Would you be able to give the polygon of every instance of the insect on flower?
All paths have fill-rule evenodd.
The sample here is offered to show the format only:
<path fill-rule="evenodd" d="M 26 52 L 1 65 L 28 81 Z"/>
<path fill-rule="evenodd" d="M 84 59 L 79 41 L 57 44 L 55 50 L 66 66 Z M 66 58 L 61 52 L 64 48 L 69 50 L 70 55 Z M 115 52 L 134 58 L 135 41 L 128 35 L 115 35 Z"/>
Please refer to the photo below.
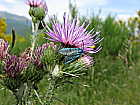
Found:
<path fill-rule="evenodd" d="M 81 49 L 79 48 L 63 48 L 59 50 L 59 54 L 60 53 L 64 55 L 69 55 L 67 56 L 71 55 L 75 55 L 84 53 L 85 52 Z"/>
<path fill-rule="evenodd" d="M 59 53 L 65 55 L 64 62 L 64 64 L 70 63 L 74 61 L 80 57 L 81 57 L 84 52 L 82 49 L 78 48 L 63 48 L 59 50 Z"/>
<path fill-rule="evenodd" d="M 62 46 L 62 49 L 59 50 L 59 54 L 60 53 L 64 55 L 65 55 L 64 62 L 65 64 L 70 63 L 81 57 L 86 54 L 86 55 L 91 53 L 93 54 L 99 52 L 102 48 L 103 47 L 96 45 L 104 38 L 100 38 L 99 36 L 99 32 L 93 34 L 93 30 L 92 29 L 89 33 L 87 30 L 87 29 L 89 25 L 85 26 L 85 23 L 81 24 L 83 25 L 78 25 L 77 22 L 77 18 L 76 18 L 71 22 L 66 15 L 67 14 L 64 14 L 63 21 L 63 23 L 56 23 L 58 22 L 52 19 L 52 28 L 49 28 L 49 26 L 47 26 L 48 30 L 49 31 L 45 33 L 50 37 L 45 39 L 48 39 L 55 42 L 60 42 Z"/>
<path fill-rule="evenodd" d="M 85 52 L 83 50 L 84 49 L 84 45 L 83 45 L 83 49 L 80 48 L 63 48 L 59 50 L 59 53 L 65 55 L 65 58 L 64 58 L 64 64 L 67 64 L 72 62 L 83 56 Z M 95 48 L 96 47 L 95 45 L 91 46 L 89 48 Z M 87 59 L 85 59 L 86 61 L 87 62 Z M 84 59 L 85 57 L 83 57 Z M 88 59 L 89 57 L 87 57 Z M 85 64 L 87 64 L 86 62 Z M 91 61 L 91 59 L 90 60 Z M 84 44 L 84 43 L 83 43 Z"/>

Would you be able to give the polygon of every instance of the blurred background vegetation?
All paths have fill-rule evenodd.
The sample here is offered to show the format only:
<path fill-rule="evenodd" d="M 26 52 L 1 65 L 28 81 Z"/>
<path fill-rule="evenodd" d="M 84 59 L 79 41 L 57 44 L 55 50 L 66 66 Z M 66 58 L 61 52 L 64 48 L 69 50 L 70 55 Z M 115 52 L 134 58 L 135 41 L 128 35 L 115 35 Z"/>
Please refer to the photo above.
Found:
<path fill-rule="evenodd" d="M 89 72 L 86 76 L 79 78 L 81 79 L 73 80 L 75 84 L 67 84 L 63 86 L 57 90 L 57 96 L 64 102 L 55 101 L 53 105 L 140 105 L 140 93 L 139 95 L 140 89 L 140 51 L 140 11 L 137 11 L 137 16 L 129 18 L 127 21 L 120 20 L 116 20 L 116 18 L 109 15 L 104 19 L 100 18 L 100 14 L 91 16 L 90 18 L 82 17 L 84 16 L 79 17 L 80 23 L 81 25 L 84 21 L 91 23 L 87 30 L 90 31 L 93 27 L 96 32 L 100 32 L 101 36 L 105 39 L 100 43 L 103 47 L 102 51 L 94 56 L 96 63 L 89 71 Z M 16 44 L 12 52 L 18 55 L 28 47 L 30 46 L 30 32 L 25 35 L 16 34 Z M 14 105 L 15 101 L 14 97 L 10 97 L 13 95 L 9 91 L 0 86 L 0 105 Z M 0 38 L 7 40 L 11 44 L 11 34 L 6 34 L 7 26 L 5 18 L 0 18 Z M 75 5 L 70 4 L 69 6 L 71 17 L 72 18 L 78 15 L 78 10 Z M 44 88 L 47 82 L 45 79 L 40 82 L 40 87 L 41 92 L 45 92 Z M 44 43 L 43 35 L 40 35 L 38 39 L 39 44 Z M 89 85 L 89 87 L 84 87 L 80 85 L 76 84 L 76 83 L 80 83 L 85 85 Z"/>

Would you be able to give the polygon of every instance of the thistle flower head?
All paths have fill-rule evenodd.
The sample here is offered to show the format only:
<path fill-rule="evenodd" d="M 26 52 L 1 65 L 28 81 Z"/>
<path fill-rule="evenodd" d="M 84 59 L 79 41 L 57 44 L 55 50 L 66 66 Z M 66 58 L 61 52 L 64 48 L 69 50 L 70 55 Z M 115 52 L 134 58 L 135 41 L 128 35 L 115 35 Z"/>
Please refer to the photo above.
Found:
<path fill-rule="evenodd" d="M 31 7 L 39 7 L 45 9 L 46 13 L 48 10 L 47 5 L 45 1 L 43 0 L 27 0 L 26 3 L 28 5 Z"/>
<path fill-rule="evenodd" d="M 28 63 L 25 61 L 27 60 L 21 57 L 13 56 L 9 55 L 6 59 L 5 61 L 5 65 L 4 69 L 7 74 L 9 77 L 13 77 L 13 78 L 17 76 L 19 73 L 20 75 L 20 72 L 28 67 Z"/>
<path fill-rule="evenodd" d="M 87 67 L 91 66 L 94 62 L 93 58 L 91 56 L 85 55 L 78 60 L 81 61 L 81 63 L 82 63 Z"/>
<path fill-rule="evenodd" d="M 27 62 L 30 62 L 32 58 L 31 57 L 32 49 L 31 48 L 27 48 L 20 56 L 22 58 L 26 59 Z"/>
<path fill-rule="evenodd" d="M 80 48 L 86 53 L 96 53 L 101 50 L 101 46 L 100 46 L 96 48 L 91 46 L 96 46 L 96 44 L 100 42 L 103 39 L 99 38 L 99 33 L 93 34 L 92 35 L 92 31 L 88 32 L 87 30 L 88 26 L 85 27 L 85 24 L 79 25 L 78 26 L 76 17 L 71 23 L 69 20 L 66 16 L 65 13 L 63 19 L 63 24 L 57 23 L 54 21 L 53 22 L 52 28 L 51 30 L 48 26 L 48 30 L 49 30 L 47 33 L 50 38 L 48 39 L 55 42 L 59 42 L 63 44 L 65 48 L 66 47 L 76 48 Z"/>
<path fill-rule="evenodd" d="M 5 58 L 8 54 L 8 46 L 9 48 L 8 42 L 7 42 L 2 39 L 0 39 L 0 59 L 5 59 Z"/>
<path fill-rule="evenodd" d="M 33 63 L 37 65 L 38 67 L 42 67 L 42 65 L 43 65 L 41 61 L 41 57 L 43 56 L 44 51 L 48 48 L 49 44 L 47 43 L 43 44 L 43 45 L 36 48 L 33 54 Z"/>
<path fill-rule="evenodd" d="M 32 18 L 33 22 L 35 23 L 39 20 L 40 21 L 44 19 L 48 11 L 47 5 L 45 1 L 43 0 L 27 0 L 26 3 L 26 4 L 30 6 L 29 14 Z"/>

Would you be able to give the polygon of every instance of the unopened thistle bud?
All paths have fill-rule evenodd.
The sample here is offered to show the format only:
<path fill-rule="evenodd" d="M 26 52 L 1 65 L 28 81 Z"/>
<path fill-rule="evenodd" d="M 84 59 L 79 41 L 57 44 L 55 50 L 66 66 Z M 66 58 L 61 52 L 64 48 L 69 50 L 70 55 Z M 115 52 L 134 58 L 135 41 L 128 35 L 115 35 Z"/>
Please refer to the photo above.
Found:
<path fill-rule="evenodd" d="M 30 6 L 29 14 L 32 18 L 32 21 L 35 23 L 37 23 L 37 21 L 42 21 L 45 17 L 48 10 L 47 7 L 46 2 L 42 0 L 27 0 L 26 4 Z"/>

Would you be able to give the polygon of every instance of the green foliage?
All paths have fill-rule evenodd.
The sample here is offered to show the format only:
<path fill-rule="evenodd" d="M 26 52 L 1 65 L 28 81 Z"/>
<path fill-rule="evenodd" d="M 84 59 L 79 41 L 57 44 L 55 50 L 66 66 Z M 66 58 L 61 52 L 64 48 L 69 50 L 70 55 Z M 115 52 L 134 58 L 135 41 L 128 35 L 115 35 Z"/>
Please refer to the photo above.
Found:
<path fill-rule="evenodd" d="M 139 52 L 140 45 L 139 41 L 138 43 L 134 43 L 134 42 L 133 40 L 132 49 L 132 61 L 133 59 L 134 63 L 137 63 L 138 59 L 139 61 L 140 55 L 138 52 Z"/>
<path fill-rule="evenodd" d="M 46 65 L 52 65 L 56 63 L 57 57 L 56 50 L 53 48 L 49 46 L 48 48 L 44 53 L 44 58 L 43 56 L 44 61 L 48 64 Z"/>
<path fill-rule="evenodd" d="M 71 0 L 70 1 L 69 5 L 69 9 L 71 16 L 72 20 L 73 19 L 78 15 L 78 11 L 77 6 L 72 4 L 71 1 Z"/>
<path fill-rule="evenodd" d="M 16 91 L 16 88 L 17 90 L 20 86 L 22 82 L 19 77 L 18 79 L 16 78 L 12 78 L 8 77 L 10 78 L 4 78 L 3 81 L 2 85 L 6 87 L 12 91 L 14 91 L 12 92 Z"/>
<path fill-rule="evenodd" d="M 16 40 L 16 42 L 14 48 L 11 49 L 11 53 L 16 54 L 14 55 L 19 55 L 24 51 L 25 51 L 26 48 L 31 47 L 31 44 L 29 40 L 25 40 L 25 39 L 22 41 L 18 41 L 18 39 L 20 40 L 22 39 L 19 39 L 21 37 L 17 37 Z M 23 45 L 23 43 L 24 43 L 24 44 Z"/>
<path fill-rule="evenodd" d="M 36 83 L 40 81 L 46 73 L 48 71 L 43 70 L 45 69 L 40 69 L 39 67 L 32 65 L 31 66 L 31 67 L 26 70 L 22 73 L 21 80 L 25 82 L 29 81 L 31 82 L 35 81 L 33 82 Z M 45 65 L 44 67 L 46 67 Z"/>
<path fill-rule="evenodd" d="M 110 16 L 110 15 L 103 20 L 100 18 L 100 14 L 99 14 L 96 16 L 93 15 L 90 19 L 87 19 L 84 17 L 80 19 L 81 23 L 88 22 L 89 22 L 90 25 L 89 25 L 88 29 L 89 31 L 93 29 L 94 29 L 93 32 L 94 30 L 93 35 L 95 31 L 96 32 L 100 32 L 100 35 L 104 38 L 102 42 L 103 49 L 102 54 L 106 56 L 109 54 L 109 55 L 113 56 L 117 56 L 119 53 L 120 49 L 122 49 L 122 45 L 125 41 L 129 39 L 130 36 L 129 33 L 128 27 L 124 24 L 119 24 L 115 19 L 115 17 Z"/>
<path fill-rule="evenodd" d="M 122 47 L 122 45 L 126 39 L 127 40 L 129 37 L 129 33 L 128 29 L 125 25 L 121 25 L 116 22 L 115 20 L 116 19 L 110 16 L 108 16 L 103 23 L 101 33 L 104 37 L 103 46 L 104 46 L 103 50 L 105 51 L 105 54 L 109 54 L 113 56 L 117 56 L 119 52 L 119 51 Z"/>

